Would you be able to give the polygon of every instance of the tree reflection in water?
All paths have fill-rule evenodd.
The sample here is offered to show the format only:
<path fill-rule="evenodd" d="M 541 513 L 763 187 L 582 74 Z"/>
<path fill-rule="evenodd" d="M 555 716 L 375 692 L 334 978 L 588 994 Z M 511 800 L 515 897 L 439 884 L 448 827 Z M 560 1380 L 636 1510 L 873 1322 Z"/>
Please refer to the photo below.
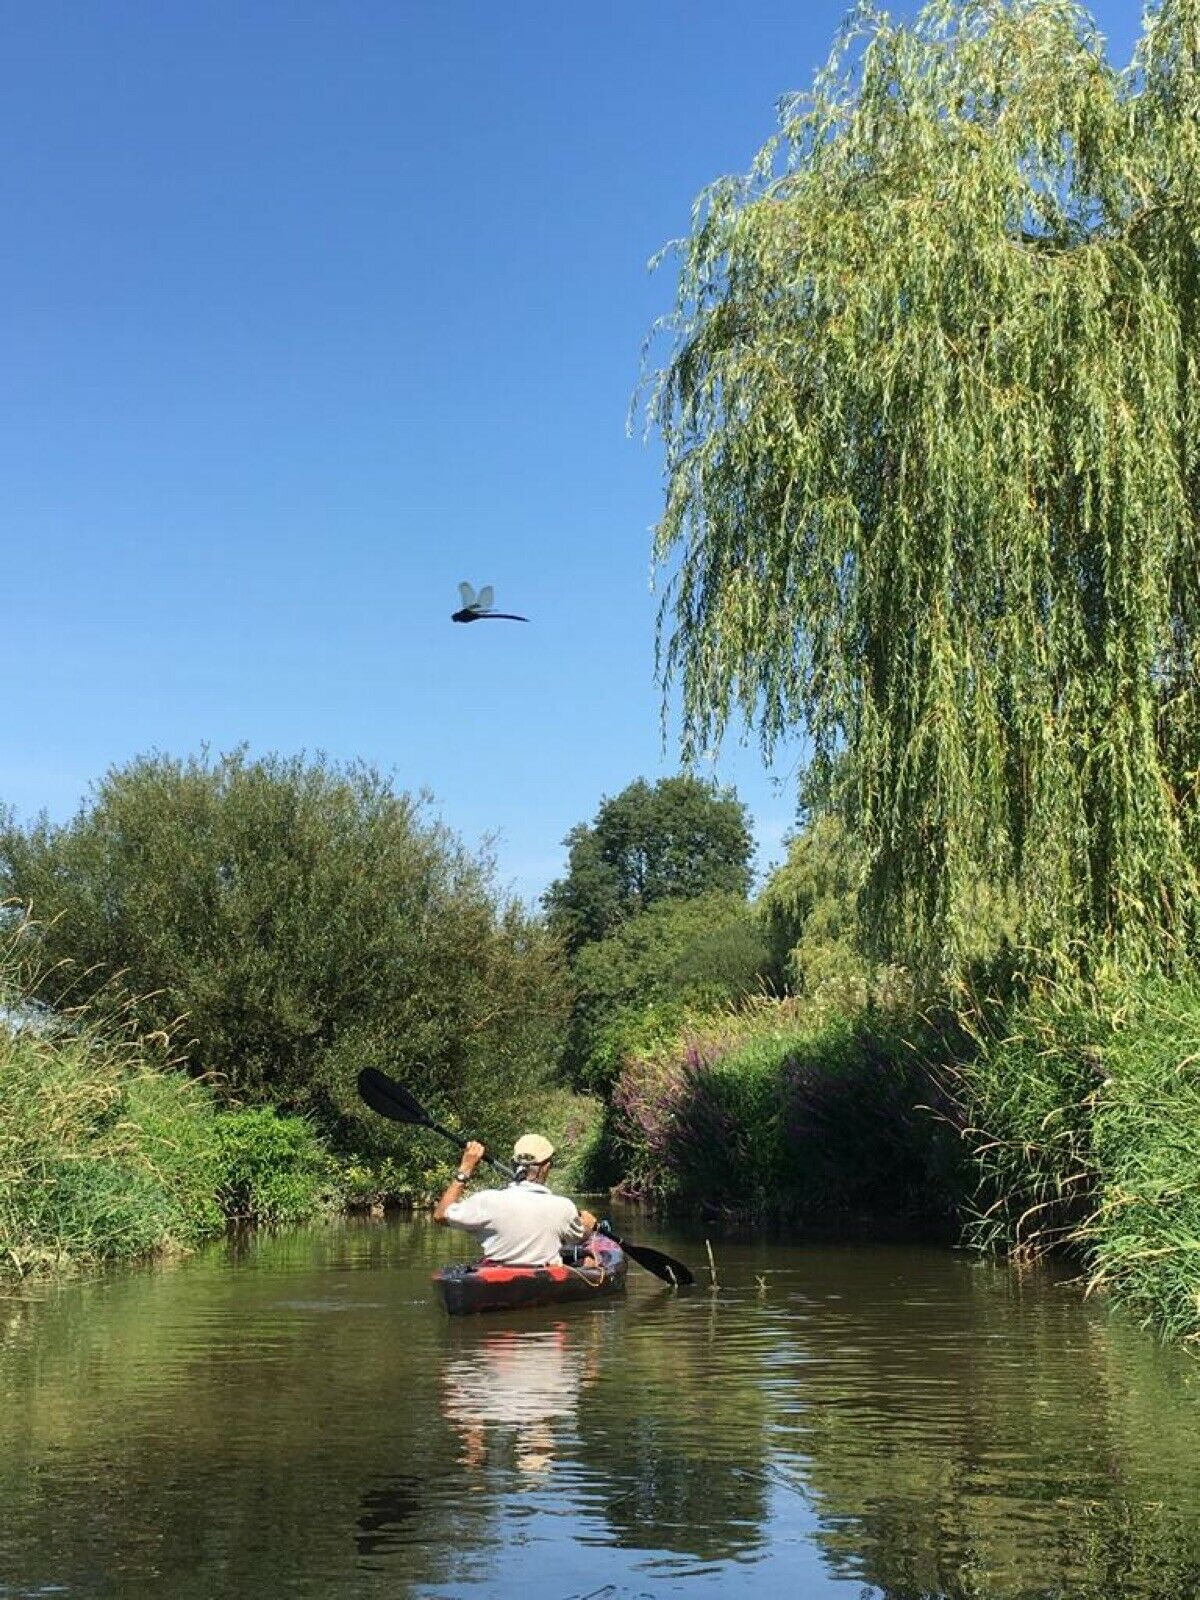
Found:
<path fill-rule="evenodd" d="M 1194 1600 L 1200 1589 L 1200 1369 L 1041 1272 L 1019 1276 L 934 1250 L 720 1240 L 721 1291 L 685 1296 L 634 1284 L 626 1300 L 523 1317 L 446 1319 L 428 1281 L 448 1242 L 420 1222 L 268 1234 L 169 1270 L 115 1274 L 0 1299 L 0 1595 L 60 1591 L 82 1600 L 223 1600 L 320 1593 L 322 1600 L 419 1600 L 534 1591 L 561 1600 L 615 1583 L 618 1593 L 786 1594 L 849 1600 Z"/>
<path fill-rule="evenodd" d="M 421 1479 L 409 1474 L 400 1474 L 364 1491 L 356 1524 L 356 1546 L 360 1556 L 376 1556 L 386 1553 L 403 1540 L 406 1531 L 419 1521 L 422 1513 Z"/>

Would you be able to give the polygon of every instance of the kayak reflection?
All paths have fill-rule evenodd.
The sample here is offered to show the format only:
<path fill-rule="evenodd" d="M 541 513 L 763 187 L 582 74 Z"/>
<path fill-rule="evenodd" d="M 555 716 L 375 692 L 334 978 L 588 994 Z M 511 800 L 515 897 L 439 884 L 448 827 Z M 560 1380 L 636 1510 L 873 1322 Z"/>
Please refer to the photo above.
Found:
<path fill-rule="evenodd" d="M 480 1328 L 468 1347 L 458 1349 L 447 1358 L 442 1373 L 443 1411 L 461 1438 L 461 1463 L 472 1470 L 482 1466 L 493 1448 L 512 1449 L 517 1470 L 536 1477 L 552 1466 L 560 1437 L 574 1426 L 581 1393 L 596 1375 L 598 1353 L 586 1329 L 559 1322 L 548 1328 Z"/>

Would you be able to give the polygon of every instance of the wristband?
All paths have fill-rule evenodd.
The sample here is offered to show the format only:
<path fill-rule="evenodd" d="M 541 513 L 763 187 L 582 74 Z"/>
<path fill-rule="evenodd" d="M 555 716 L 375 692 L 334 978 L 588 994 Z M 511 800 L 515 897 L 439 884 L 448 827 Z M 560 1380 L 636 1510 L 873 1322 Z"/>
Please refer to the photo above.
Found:
<path fill-rule="evenodd" d="M 472 1175 L 470 1173 L 460 1170 L 454 1174 L 454 1182 L 464 1186 L 469 1182 Z"/>

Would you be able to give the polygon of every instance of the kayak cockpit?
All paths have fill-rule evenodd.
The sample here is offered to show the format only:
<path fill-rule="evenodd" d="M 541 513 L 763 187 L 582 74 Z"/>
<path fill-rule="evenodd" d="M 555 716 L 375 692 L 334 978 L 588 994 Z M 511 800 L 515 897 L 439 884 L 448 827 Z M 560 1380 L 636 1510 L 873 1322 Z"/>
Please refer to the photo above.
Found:
<path fill-rule="evenodd" d="M 488 1262 L 450 1266 L 434 1274 L 447 1311 L 452 1315 L 506 1310 L 597 1298 L 623 1289 L 628 1265 L 624 1252 L 612 1241 L 597 1234 L 581 1244 L 564 1251 L 563 1263 L 540 1267 L 505 1266 Z"/>

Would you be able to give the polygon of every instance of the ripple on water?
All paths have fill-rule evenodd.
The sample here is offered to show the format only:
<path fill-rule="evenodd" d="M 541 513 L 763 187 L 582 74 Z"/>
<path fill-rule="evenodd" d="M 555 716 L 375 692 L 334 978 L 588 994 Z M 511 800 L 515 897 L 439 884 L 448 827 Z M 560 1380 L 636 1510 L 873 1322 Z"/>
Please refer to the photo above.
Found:
<path fill-rule="evenodd" d="M 442 1315 L 428 1275 L 461 1245 L 421 1223 L 362 1224 L 240 1241 L 166 1272 L 123 1274 L 4 1302 L 0 1371 L 0 1594 L 235 1596 L 461 1596 L 673 1593 L 844 1595 L 1194 1597 L 1200 1567 L 1197 1369 L 1049 1278 L 1013 1275 L 937 1250 L 716 1242 L 719 1287 L 677 1294 L 634 1272 L 625 1299 L 529 1315 L 454 1321 Z M 674 1253 L 703 1260 L 702 1241 L 663 1240 Z"/>

